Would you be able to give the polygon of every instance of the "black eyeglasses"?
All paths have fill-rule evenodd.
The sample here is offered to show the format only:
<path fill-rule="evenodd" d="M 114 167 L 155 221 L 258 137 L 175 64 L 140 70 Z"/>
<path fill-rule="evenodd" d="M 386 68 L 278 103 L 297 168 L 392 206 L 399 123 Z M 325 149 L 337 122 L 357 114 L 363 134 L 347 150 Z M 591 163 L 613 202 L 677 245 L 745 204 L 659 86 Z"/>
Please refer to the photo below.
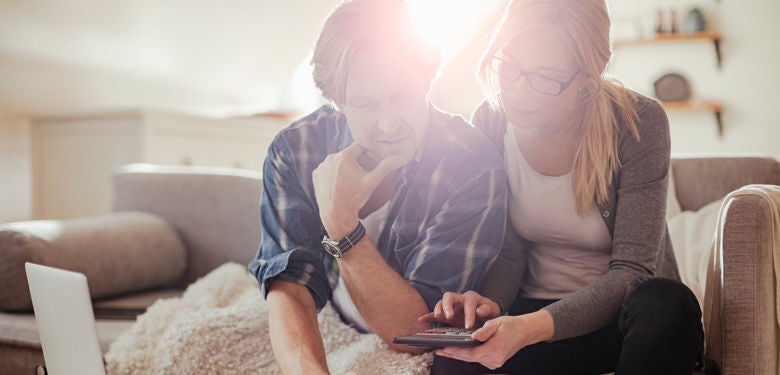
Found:
<path fill-rule="evenodd" d="M 557 96 L 567 89 L 578 75 L 580 71 L 579 70 L 567 81 L 562 81 L 536 73 L 528 72 L 518 65 L 507 61 L 497 56 L 491 59 L 490 69 L 501 78 L 510 81 L 516 81 L 522 77 L 525 76 L 528 83 L 531 88 L 538 92 L 546 95 Z"/>

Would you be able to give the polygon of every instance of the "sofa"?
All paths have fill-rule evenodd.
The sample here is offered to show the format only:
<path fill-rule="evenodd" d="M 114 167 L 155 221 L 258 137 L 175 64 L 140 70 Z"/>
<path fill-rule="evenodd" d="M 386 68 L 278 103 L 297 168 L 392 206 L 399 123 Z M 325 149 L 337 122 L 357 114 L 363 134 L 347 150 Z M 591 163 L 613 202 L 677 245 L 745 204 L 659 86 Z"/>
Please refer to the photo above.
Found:
<path fill-rule="evenodd" d="M 101 349 L 105 353 L 114 340 L 132 326 L 135 317 L 159 298 L 180 296 L 186 286 L 218 266 L 228 262 L 247 264 L 255 255 L 260 241 L 259 204 L 262 185 L 259 173 L 245 170 L 218 168 L 160 166 L 145 164 L 134 164 L 120 168 L 112 179 L 113 201 L 111 214 L 81 219 L 52 221 L 66 228 L 58 238 L 46 238 L 49 247 L 30 242 L 29 237 L 43 236 L 35 232 L 38 221 L 0 224 L 0 310 L 11 303 L 3 300 L 19 296 L 8 296 L 8 289 L 27 292 L 26 278 L 7 281 L 10 266 L 23 274 L 23 260 L 84 272 L 87 276 L 96 316 L 96 326 Z M 30 374 L 35 365 L 44 361 L 33 314 L 29 303 L 25 306 L 13 306 L 13 310 L 0 312 L 0 375 Z M 147 275 L 136 277 L 137 288 L 133 291 L 126 283 L 106 289 L 101 285 L 113 282 L 117 274 L 124 272 L 128 267 Z M 57 255 L 66 252 L 86 252 L 91 250 L 81 244 L 91 241 L 91 247 L 100 248 L 91 259 L 83 257 L 82 262 L 76 263 Z M 149 282 L 152 276 L 145 267 L 176 275 Z M 11 236 L 20 237 L 20 231 L 28 249 L 15 249 Z M 131 246 L 132 239 L 158 249 L 151 251 Z M 181 243 L 170 243 L 171 232 Z M 178 263 L 170 254 L 181 254 Z M 54 251 L 58 254 L 46 257 L 43 253 Z M 167 224 L 171 230 L 161 227 L 159 220 Z M 129 227 L 142 227 L 141 234 Z M 89 236 L 98 240 L 84 239 L 80 237 Z M 128 241 L 116 241 L 117 236 Z M 124 222 L 126 228 L 117 227 Z"/>
<path fill-rule="evenodd" d="M 260 239 L 258 204 L 262 187 L 260 174 L 251 171 L 196 167 L 175 167 L 135 164 L 121 168 L 113 177 L 113 212 L 103 216 L 75 219 L 8 223 L 0 225 L 0 311 L 0 346 L 0 375 L 30 373 L 36 364 L 44 362 L 24 276 L 18 268 L 28 261 L 84 272 L 88 277 L 101 349 L 105 352 L 113 341 L 132 326 L 135 317 L 158 299 L 180 295 L 186 286 L 220 265 L 229 262 L 248 263 L 256 253 Z M 710 327 L 707 337 L 707 356 L 726 374 L 777 373 L 778 334 L 774 267 L 772 239 L 772 218 L 766 202 L 756 196 L 740 195 L 725 203 L 722 213 L 722 260 L 714 265 L 707 293 L 713 307 L 704 325 Z M 672 159 L 671 171 L 674 178 L 674 192 L 682 210 L 694 211 L 748 184 L 780 185 L 780 163 L 770 157 L 676 157 Z"/>

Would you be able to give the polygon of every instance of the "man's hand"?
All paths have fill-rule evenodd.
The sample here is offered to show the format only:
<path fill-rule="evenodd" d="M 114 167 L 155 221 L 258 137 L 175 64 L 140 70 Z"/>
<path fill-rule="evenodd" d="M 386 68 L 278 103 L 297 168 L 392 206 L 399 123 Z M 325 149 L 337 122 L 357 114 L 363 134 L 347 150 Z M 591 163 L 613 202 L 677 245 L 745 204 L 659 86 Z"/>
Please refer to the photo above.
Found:
<path fill-rule="evenodd" d="M 340 152 L 328 155 L 324 161 L 314 170 L 312 176 L 316 200 L 319 207 L 320 218 L 329 236 L 335 239 L 339 239 L 344 237 L 357 226 L 360 210 L 366 203 L 376 189 L 389 174 L 409 162 L 400 156 L 392 156 L 381 160 L 373 170 L 366 171 L 357 160 L 367 151 L 356 143 L 354 143 Z"/>
<path fill-rule="evenodd" d="M 433 312 L 427 314 L 420 317 L 419 320 L 425 322 L 437 321 L 446 323 L 451 326 L 457 326 L 471 329 L 478 325 L 488 320 L 498 317 L 501 313 L 499 305 L 490 299 L 482 296 L 478 293 L 474 291 L 468 291 L 462 294 L 449 292 L 445 293 L 442 298 L 436 305 Z"/>

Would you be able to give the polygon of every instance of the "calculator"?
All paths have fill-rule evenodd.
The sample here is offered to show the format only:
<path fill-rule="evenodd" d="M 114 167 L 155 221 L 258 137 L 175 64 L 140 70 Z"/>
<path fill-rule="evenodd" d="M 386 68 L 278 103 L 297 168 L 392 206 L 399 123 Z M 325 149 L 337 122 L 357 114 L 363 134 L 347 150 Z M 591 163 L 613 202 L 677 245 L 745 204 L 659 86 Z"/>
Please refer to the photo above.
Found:
<path fill-rule="evenodd" d="M 461 347 L 474 347 L 483 343 L 472 338 L 471 335 L 475 330 L 456 327 L 436 327 L 424 331 L 405 336 L 397 337 L 393 339 L 393 343 L 398 344 L 405 344 L 410 346 L 428 348 L 436 348 L 448 346 Z"/>

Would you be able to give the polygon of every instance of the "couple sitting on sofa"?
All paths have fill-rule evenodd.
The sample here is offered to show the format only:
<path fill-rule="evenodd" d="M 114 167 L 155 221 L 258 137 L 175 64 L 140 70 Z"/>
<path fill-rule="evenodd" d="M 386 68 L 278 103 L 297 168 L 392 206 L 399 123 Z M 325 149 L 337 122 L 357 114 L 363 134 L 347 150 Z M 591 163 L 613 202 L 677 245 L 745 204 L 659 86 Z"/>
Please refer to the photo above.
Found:
<path fill-rule="evenodd" d="M 363 331 L 373 331 L 396 350 L 418 353 L 421 349 L 392 344 L 392 338 L 425 329 L 435 320 L 476 329 L 472 336 L 484 344 L 473 348 L 437 349 L 433 373 L 585 373 L 690 374 L 701 361 L 703 341 L 700 305 L 680 280 L 665 221 L 670 149 L 668 122 L 660 104 L 601 78 L 610 56 L 608 16 L 604 0 L 520 0 L 510 2 L 478 66 L 487 98 L 472 117 L 476 129 L 460 118 L 439 111 L 428 102 L 428 90 L 441 64 L 436 50 L 415 33 L 409 7 L 403 0 L 352 0 L 341 5 L 325 20 L 312 60 L 315 83 L 334 105 L 323 107 L 282 131 L 273 142 L 264 165 L 261 216 L 263 239 L 256 259 L 249 266 L 268 302 L 270 337 L 277 362 L 284 373 L 328 373 L 316 312 L 330 299 L 346 321 Z"/>

